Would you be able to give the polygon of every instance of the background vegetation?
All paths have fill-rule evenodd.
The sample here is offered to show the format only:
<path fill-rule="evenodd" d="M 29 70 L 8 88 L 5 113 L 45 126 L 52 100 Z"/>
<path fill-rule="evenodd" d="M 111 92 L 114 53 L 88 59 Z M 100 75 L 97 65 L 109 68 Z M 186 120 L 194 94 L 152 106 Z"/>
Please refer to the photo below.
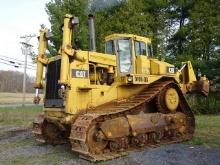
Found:
<path fill-rule="evenodd" d="M 104 36 L 114 33 L 131 33 L 152 38 L 154 55 L 158 57 L 162 57 L 178 66 L 179 66 L 181 61 L 187 60 L 191 60 L 195 69 L 200 68 L 203 74 L 205 74 L 211 79 L 219 75 L 220 71 L 220 1 L 208 0 L 192 0 L 188 1 L 182 0 L 113 0 L 52 0 L 45 6 L 52 26 L 52 31 L 54 35 L 52 42 L 57 50 L 62 40 L 62 32 L 61 27 L 63 23 L 63 18 L 66 13 L 70 13 L 80 18 L 80 25 L 76 27 L 74 35 L 75 42 L 82 49 L 88 49 L 87 15 L 91 13 L 95 15 L 96 32 L 97 40 L 97 46 L 99 51 L 104 51 Z"/>
<path fill-rule="evenodd" d="M 220 115 L 197 115 L 195 116 L 196 120 L 196 126 L 195 133 L 193 139 L 185 143 L 189 144 L 202 145 L 203 145 L 207 147 L 220 147 Z"/>
<path fill-rule="evenodd" d="M 42 106 L 30 106 L 26 107 L 0 107 L 0 124 L 1 126 L 8 125 L 13 125 L 19 127 L 17 126 L 30 127 L 30 128 L 32 127 L 32 123 L 35 117 L 40 113 L 42 113 Z"/>
<path fill-rule="evenodd" d="M 186 95 L 186 97 L 191 108 L 194 112 L 196 114 L 216 114 L 220 113 L 220 93 L 218 92 L 210 92 L 208 97 L 206 97 L 199 95 Z"/>
<path fill-rule="evenodd" d="M 114 33 L 131 33 L 152 38 L 154 55 L 159 58 L 163 58 L 179 67 L 182 61 L 190 60 L 194 66 L 195 72 L 199 67 L 203 74 L 204 74 L 211 80 L 220 75 L 220 1 L 208 0 L 192 0 L 188 1 L 184 0 L 114 0 L 52 0 L 45 6 L 52 26 L 52 31 L 54 35 L 52 42 L 55 48 L 58 50 L 62 40 L 62 32 L 61 27 L 63 23 L 63 17 L 67 12 L 79 17 L 80 21 L 80 25 L 76 27 L 74 35 L 75 44 L 82 49 L 87 50 L 88 46 L 87 14 L 91 13 L 95 15 L 95 20 L 97 43 L 98 51 L 104 51 L 104 36 Z M 219 94 L 213 93 L 207 98 L 196 96 L 188 96 L 188 100 L 196 113 L 216 113 L 220 112 L 220 106 Z"/>
<path fill-rule="evenodd" d="M 6 71 L 0 70 L 0 92 L 11 92 L 15 93 L 22 92 L 22 88 L 23 84 L 22 85 L 23 79 L 23 73 L 18 72 L 14 71 Z M 26 76 L 26 92 L 29 93 L 34 92 L 34 90 L 33 85 L 34 81 L 33 77 Z M 2 94 L 1 93 L 0 99 L 0 101 L 2 97 L 8 97 Z M 1 104 L 1 100 L 0 102 Z"/>

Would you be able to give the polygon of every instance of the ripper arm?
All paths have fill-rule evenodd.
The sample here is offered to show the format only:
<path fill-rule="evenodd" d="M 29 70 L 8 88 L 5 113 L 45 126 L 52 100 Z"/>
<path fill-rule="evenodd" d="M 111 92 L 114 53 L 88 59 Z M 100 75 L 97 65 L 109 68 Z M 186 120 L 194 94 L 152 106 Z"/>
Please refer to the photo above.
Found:
<path fill-rule="evenodd" d="M 49 31 L 48 29 L 44 28 L 43 27 L 40 31 L 39 42 L 38 55 L 36 59 L 37 65 L 36 77 L 34 87 L 36 90 L 36 94 L 33 101 L 35 104 L 39 104 L 40 99 L 38 90 L 43 88 L 42 79 L 43 79 L 43 75 L 44 65 L 46 65 L 48 63 L 48 59 L 45 56 L 45 54 L 47 47 L 48 42 L 47 44 L 48 39 L 47 39 L 46 35 Z"/>
<path fill-rule="evenodd" d="M 205 75 L 199 78 L 201 79 L 197 80 L 191 63 L 190 61 L 186 61 L 188 62 L 183 62 L 182 65 L 183 65 L 181 69 L 177 71 L 179 72 L 177 73 L 180 81 L 180 85 L 183 92 L 184 93 L 199 93 L 203 95 L 208 96 L 209 90 L 209 81 L 206 77 Z"/>

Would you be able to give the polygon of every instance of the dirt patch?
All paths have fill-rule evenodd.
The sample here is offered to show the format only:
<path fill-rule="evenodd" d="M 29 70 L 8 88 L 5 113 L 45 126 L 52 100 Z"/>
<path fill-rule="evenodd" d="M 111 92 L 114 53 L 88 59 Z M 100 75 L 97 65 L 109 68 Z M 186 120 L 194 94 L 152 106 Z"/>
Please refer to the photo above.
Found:
<path fill-rule="evenodd" d="M 12 138 L 19 135 L 20 134 L 24 133 L 22 132 L 27 132 L 28 130 L 28 128 L 14 127 L 6 126 L 2 127 L 4 126 L 0 127 L 0 132 L 1 130 L 0 136 L 0 140 L 7 139 L 10 137 L 11 138 Z"/>
<path fill-rule="evenodd" d="M 79 155 L 71 151 L 70 145 L 67 144 L 54 146 L 50 145 L 43 145 L 36 142 L 32 134 L 30 129 L 25 128 L 21 127 L 5 126 L 0 126 L 0 164 L 64 164 L 71 164 L 75 165 L 80 164 L 94 164 L 79 158 Z M 207 148 L 200 146 L 181 144 L 173 144 L 169 145 L 165 145 L 158 148 L 152 148 L 148 149 L 138 152 L 131 153 L 127 156 L 112 160 L 104 162 L 99 162 L 95 164 L 101 165 L 103 164 L 127 165 L 131 164 L 160 165 L 180 164 L 184 165 L 193 164 L 207 164 L 220 165 L 220 148 Z"/>

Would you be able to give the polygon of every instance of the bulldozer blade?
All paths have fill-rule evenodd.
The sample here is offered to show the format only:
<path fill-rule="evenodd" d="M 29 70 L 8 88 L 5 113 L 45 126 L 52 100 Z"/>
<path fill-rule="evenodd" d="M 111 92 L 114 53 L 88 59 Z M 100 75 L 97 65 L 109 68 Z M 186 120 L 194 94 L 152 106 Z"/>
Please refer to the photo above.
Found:
<path fill-rule="evenodd" d="M 196 92 L 201 93 L 199 94 L 203 94 L 202 95 L 207 97 L 209 93 L 209 86 L 210 88 L 209 81 L 207 80 L 199 80 L 198 82 L 197 80 L 195 87 L 196 85 Z"/>

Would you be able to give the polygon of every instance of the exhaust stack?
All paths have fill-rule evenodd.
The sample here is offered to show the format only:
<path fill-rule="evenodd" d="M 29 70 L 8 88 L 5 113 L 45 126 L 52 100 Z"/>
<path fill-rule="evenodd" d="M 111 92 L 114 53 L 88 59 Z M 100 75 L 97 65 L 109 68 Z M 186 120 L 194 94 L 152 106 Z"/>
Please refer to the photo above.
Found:
<path fill-rule="evenodd" d="M 92 51 L 96 51 L 96 43 L 95 32 L 94 21 L 94 17 L 91 13 L 90 15 L 89 13 L 88 18 L 89 16 L 88 20 L 89 34 L 89 50 Z"/>

